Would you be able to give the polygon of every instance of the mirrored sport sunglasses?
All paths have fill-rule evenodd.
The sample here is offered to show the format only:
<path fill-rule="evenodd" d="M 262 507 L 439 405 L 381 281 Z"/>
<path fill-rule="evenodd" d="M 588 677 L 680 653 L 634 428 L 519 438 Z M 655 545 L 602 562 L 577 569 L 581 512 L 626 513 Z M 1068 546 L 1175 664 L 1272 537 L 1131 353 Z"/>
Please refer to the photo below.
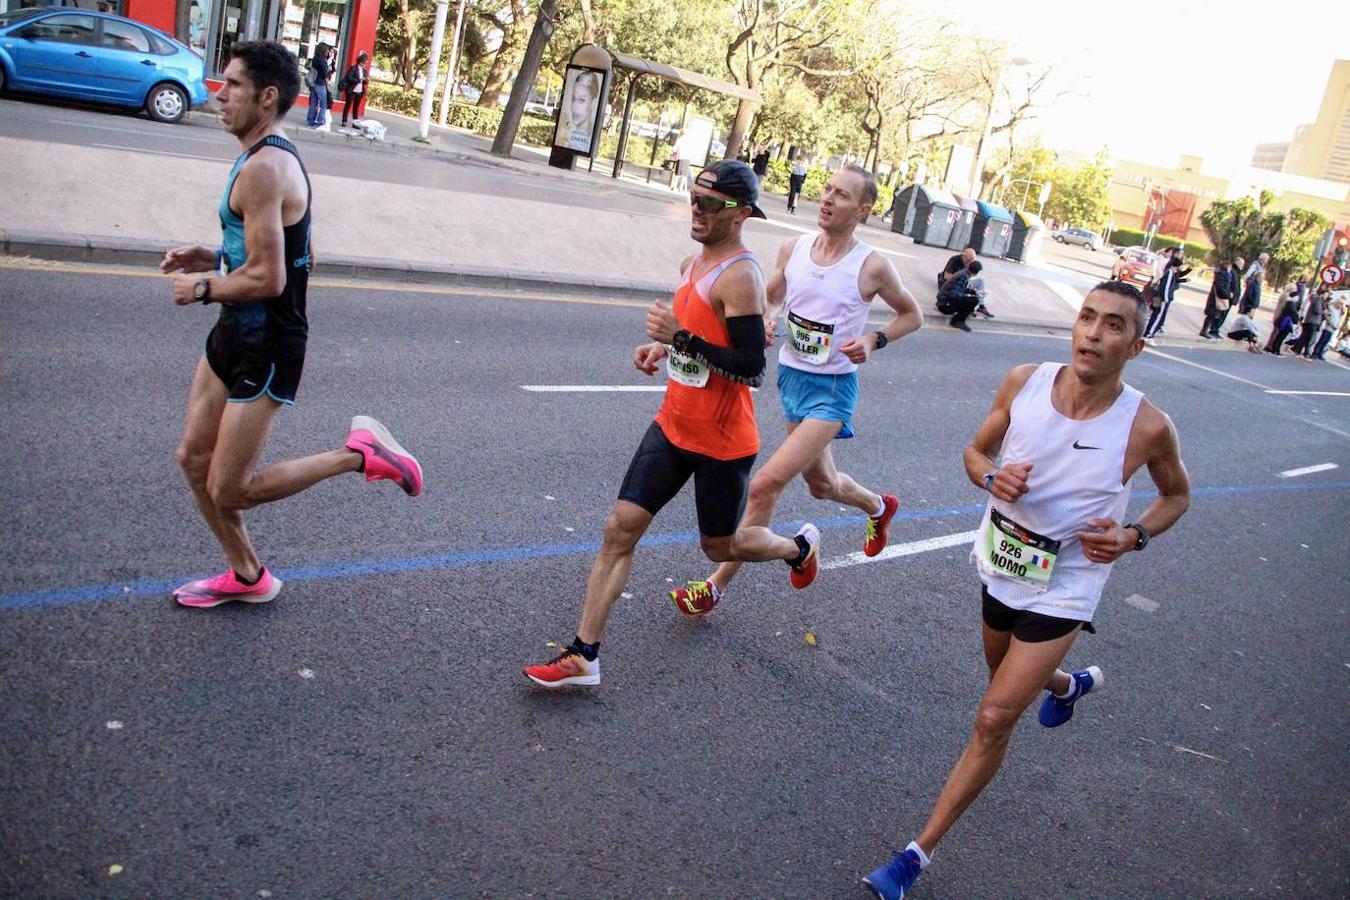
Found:
<path fill-rule="evenodd" d="M 696 206 L 704 212 L 713 213 L 726 209 L 738 207 L 744 205 L 742 202 L 734 200 L 726 200 L 708 195 L 699 195 L 691 191 L 690 196 L 691 206 Z"/>

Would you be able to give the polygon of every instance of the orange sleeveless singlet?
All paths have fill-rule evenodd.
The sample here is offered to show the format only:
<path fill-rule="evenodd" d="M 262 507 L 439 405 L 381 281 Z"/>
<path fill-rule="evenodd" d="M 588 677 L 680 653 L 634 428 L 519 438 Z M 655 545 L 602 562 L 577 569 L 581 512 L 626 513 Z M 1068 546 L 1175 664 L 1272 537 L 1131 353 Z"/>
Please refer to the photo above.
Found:
<path fill-rule="evenodd" d="M 683 449 L 720 460 L 733 460 L 756 454 L 759 448 L 758 431 L 750 389 L 716 372 L 707 372 L 704 386 L 696 387 L 669 377 L 663 404 L 655 419 L 671 443 Z M 695 282 L 694 275 L 696 261 L 691 263 L 674 295 L 673 312 L 682 328 L 713 344 L 730 348 L 731 342 L 725 323 L 713 309 L 709 300 L 713 284 L 728 266 L 743 259 L 755 260 L 752 252 L 742 251 L 718 264 Z M 667 366 L 678 365 L 678 358 L 672 354 Z"/>

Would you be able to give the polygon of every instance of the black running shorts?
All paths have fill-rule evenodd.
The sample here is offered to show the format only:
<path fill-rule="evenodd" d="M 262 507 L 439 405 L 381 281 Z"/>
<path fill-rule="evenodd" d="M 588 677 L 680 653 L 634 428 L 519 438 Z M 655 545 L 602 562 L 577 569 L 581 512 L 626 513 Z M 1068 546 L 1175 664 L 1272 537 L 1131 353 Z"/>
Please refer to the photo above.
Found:
<path fill-rule="evenodd" d="M 982 611 L 983 621 L 990 629 L 1001 632 L 1011 632 L 1018 640 L 1029 643 L 1035 643 L 1053 640 L 1068 634 L 1081 625 L 1086 633 L 1096 633 L 1091 622 L 1049 616 L 1044 614 L 1012 608 L 993 597 L 986 587 L 982 586 Z"/>
<path fill-rule="evenodd" d="M 214 374 L 227 386 L 229 402 L 249 402 L 265 395 L 283 404 L 293 405 L 300 381 L 304 360 L 304 352 L 270 355 L 255 348 L 230 339 L 218 328 L 213 328 L 206 342 L 205 356 Z"/>
<path fill-rule="evenodd" d="M 690 477 L 694 478 L 696 506 L 700 533 L 707 537 L 726 537 L 735 533 L 746 504 L 750 474 L 755 458 L 754 454 L 734 460 L 720 460 L 680 448 L 671 443 L 657 423 L 652 422 L 629 466 L 619 493 L 619 499 L 633 503 L 655 515 L 678 493 Z"/>

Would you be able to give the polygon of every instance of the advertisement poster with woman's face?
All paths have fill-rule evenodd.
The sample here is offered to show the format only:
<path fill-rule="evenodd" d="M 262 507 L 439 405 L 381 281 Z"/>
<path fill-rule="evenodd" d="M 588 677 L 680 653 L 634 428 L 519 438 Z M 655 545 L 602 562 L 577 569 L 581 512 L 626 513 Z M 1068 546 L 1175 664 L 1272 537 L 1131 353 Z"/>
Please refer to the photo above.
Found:
<path fill-rule="evenodd" d="M 585 154 L 590 154 L 593 133 L 603 85 L 603 75 L 599 72 L 569 68 L 566 74 L 561 108 L 557 128 L 553 142 L 555 146 L 564 147 Z"/>

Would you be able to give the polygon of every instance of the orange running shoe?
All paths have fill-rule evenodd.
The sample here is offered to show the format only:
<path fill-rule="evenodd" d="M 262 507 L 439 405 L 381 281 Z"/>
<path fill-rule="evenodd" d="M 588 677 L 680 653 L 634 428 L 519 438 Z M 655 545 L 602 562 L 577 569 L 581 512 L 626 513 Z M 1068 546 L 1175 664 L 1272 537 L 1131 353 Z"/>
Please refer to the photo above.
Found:
<path fill-rule="evenodd" d="M 801 589 L 808 587 L 814 580 L 818 572 L 819 552 L 821 540 L 819 529 L 814 525 L 807 522 L 797 533 L 798 539 L 804 539 L 808 547 L 808 551 L 804 560 L 797 564 L 790 564 L 790 582 L 794 588 Z"/>
<path fill-rule="evenodd" d="M 867 557 L 875 557 L 884 549 L 888 542 L 888 527 L 889 523 L 899 507 L 899 502 L 896 496 L 888 494 L 882 494 L 883 508 L 881 515 L 868 518 L 864 548 L 864 552 Z"/>
<path fill-rule="evenodd" d="M 669 596 L 682 614 L 691 617 L 701 618 L 709 615 L 720 599 L 720 592 L 715 583 L 709 580 L 687 582 L 686 586 L 668 591 Z"/>
<path fill-rule="evenodd" d="M 592 686 L 600 684 L 600 664 L 598 659 L 589 661 L 578 651 L 568 647 L 547 663 L 524 667 L 524 674 L 541 687 L 555 689 L 569 685 Z"/>

